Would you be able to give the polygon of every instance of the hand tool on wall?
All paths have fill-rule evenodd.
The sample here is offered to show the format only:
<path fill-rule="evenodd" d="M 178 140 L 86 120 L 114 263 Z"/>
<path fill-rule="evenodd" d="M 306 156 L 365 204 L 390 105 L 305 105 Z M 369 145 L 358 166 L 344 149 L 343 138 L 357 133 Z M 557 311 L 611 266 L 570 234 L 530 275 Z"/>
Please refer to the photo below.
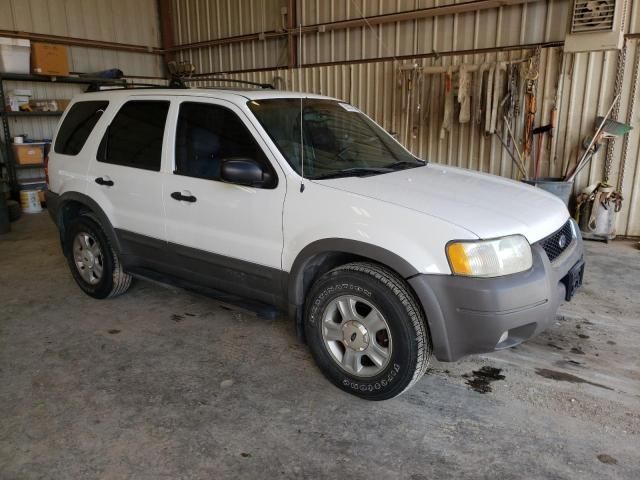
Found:
<path fill-rule="evenodd" d="M 523 168 L 519 161 L 513 153 L 511 149 L 505 142 L 501 136 L 497 131 L 495 135 L 499 140 L 518 169 L 518 170 L 524 179 L 527 179 L 526 172 Z"/>
<path fill-rule="evenodd" d="M 538 48 L 535 54 L 530 57 L 528 62 L 524 64 L 525 90 L 525 103 L 524 107 L 525 117 L 525 121 L 523 133 L 523 153 L 524 157 L 528 157 L 531 151 L 531 144 L 536 111 L 536 92 L 537 82 L 539 75 L 539 65 L 540 51 Z"/>
<path fill-rule="evenodd" d="M 549 135 L 552 139 L 553 138 L 555 133 L 555 129 L 557 125 L 557 118 L 558 110 L 556 106 L 554 105 L 551 110 L 550 113 L 550 124 L 552 128 L 549 131 Z"/>
<path fill-rule="evenodd" d="M 496 130 L 500 100 L 502 97 L 503 76 L 506 72 L 507 66 L 507 62 L 498 62 L 495 67 L 493 82 L 493 88 L 490 127 L 488 133 L 493 134 Z"/>
<path fill-rule="evenodd" d="M 524 108 L 525 112 L 525 121 L 523 133 L 523 152 L 526 158 L 529 156 L 531 149 L 531 144 L 533 132 L 533 128 L 536 111 L 536 100 L 534 82 L 527 80 L 525 99 L 525 104 Z"/>
<path fill-rule="evenodd" d="M 540 167 L 542 155 L 544 134 L 548 132 L 551 133 L 553 129 L 553 124 L 549 124 L 544 126 L 534 128 L 532 132 L 533 136 L 538 135 L 538 139 L 536 150 L 536 156 L 534 172 L 534 180 L 538 180 L 540 172 Z"/>
<path fill-rule="evenodd" d="M 485 107 L 485 123 L 484 127 L 485 133 L 491 133 L 491 116 L 493 100 L 493 81 L 495 69 L 495 64 L 489 67 L 486 84 Z"/>
<path fill-rule="evenodd" d="M 578 173 L 587 165 L 598 148 L 598 144 L 605 136 L 612 137 L 626 134 L 633 128 L 628 125 L 609 119 L 611 113 L 618 100 L 620 95 L 618 94 L 614 99 L 610 107 L 604 117 L 596 117 L 596 123 L 598 126 L 594 134 L 586 147 L 584 154 L 576 164 L 574 168 L 569 170 L 565 177 L 565 181 L 573 181 Z"/>
<path fill-rule="evenodd" d="M 468 123 L 471 119 L 471 73 L 466 65 L 461 65 L 459 69 L 458 98 L 458 103 L 460 104 L 459 123 Z"/>
<path fill-rule="evenodd" d="M 512 154 L 510 149 L 505 143 L 499 135 L 498 136 L 502 144 L 506 148 L 510 155 L 512 159 L 520 171 L 522 175 L 524 180 L 528 180 L 528 176 L 524 162 L 524 159 L 518 147 L 517 142 L 510 125 L 506 116 L 503 116 L 503 120 L 515 149 L 517 154 L 517 158 Z"/>
<path fill-rule="evenodd" d="M 440 131 L 440 139 L 444 139 L 446 132 L 450 131 L 452 121 L 454 105 L 453 90 L 453 75 L 452 70 L 450 67 L 444 76 L 445 91 L 444 102 L 444 109 L 443 120 Z"/>
<path fill-rule="evenodd" d="M 412 129 L 411 133 L 413 138 L 417 137 L 421 128 L 423 115 L 422 114 L 422 107 L 423 81 L 423 76 L 421 72 L 417 72 L 417 75 L 415 89 L 415 105 L 414 114 L 412 117 Z"/>
<path fill-rule="evenodd" d="M 479 68 L 475 75 L 476 78 L 474 88 L 473 101 L 472 118 L 474 123 L 479 127 L 482 123 L 482 100 L 483 84 L 485 72 L 489 69 L 489 65 L 484 62 Z"/>
<path fill-rule="evenodd" d="M 557 109 L 554 105 L 550 111 L 550 123 L 544 126 L 533 128 L 533 136 L 538 135 L 538 141 L 536 151 L 536 157 L 534 175 L 534 180 L 537 180 L 540 176 L 540 169 L 543 147 L 544 134 L 548 133 L 549 137 L 553 138 L 557 120 Z"/>
<path fill-rule="evenodd" d="M 507 89 L 508 106 L 506 116 L 510 121 L 518 116 L 520 108 L 519 87 L 519 73 L 520 69 L 518 64 L 512 64 L 508 66 Z"/>

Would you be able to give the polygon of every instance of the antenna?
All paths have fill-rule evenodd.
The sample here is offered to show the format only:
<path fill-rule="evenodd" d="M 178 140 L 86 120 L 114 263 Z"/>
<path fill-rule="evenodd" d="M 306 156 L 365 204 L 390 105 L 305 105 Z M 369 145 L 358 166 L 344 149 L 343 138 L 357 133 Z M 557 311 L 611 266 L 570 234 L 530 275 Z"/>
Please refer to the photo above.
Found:
<path fill-rule="evenodd" d="M 300 99 L 300 140 L 301 162 L 301 177 L 300 193 L 304 192 L 305 187 L 304 180 L 304 145 L 303 122 L 303 98 L 301 94 Z M 301 23 L 299 23 L 299 60 L 298 65 L 300 76 L 299 74 L 300 81 L 302 78 L 302 72 L 301 68 L 302 62 L 302 30 Z"/>

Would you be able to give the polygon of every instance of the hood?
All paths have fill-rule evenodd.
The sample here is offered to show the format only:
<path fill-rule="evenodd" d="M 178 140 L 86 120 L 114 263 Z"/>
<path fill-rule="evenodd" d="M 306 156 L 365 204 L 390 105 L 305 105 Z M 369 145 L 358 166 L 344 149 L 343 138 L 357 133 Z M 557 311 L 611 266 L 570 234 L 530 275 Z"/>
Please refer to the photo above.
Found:
<path fill-rule="evenodd" d="M 321 185 L 405 207 L 446 221 L 466 229 L 480 238 L 493 238 L 513 234 L 522 234 L 533 244 L 557 230 L 566 222 L 569 216 L 566 206 L 560 199 L 542 190 L 523 183 L 496 176 L 463 169 L 435 164 L 390 173 L 365 177 L 351 177 L 314 181 Z"/>

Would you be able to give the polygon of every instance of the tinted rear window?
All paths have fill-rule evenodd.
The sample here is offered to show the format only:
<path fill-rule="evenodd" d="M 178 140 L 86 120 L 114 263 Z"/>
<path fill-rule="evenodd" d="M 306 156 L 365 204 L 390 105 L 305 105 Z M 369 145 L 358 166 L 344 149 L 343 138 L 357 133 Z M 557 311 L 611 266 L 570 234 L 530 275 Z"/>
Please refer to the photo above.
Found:
<path fill-rule="evenodd" d="M 166 119 L 170 103 L 169 101 L 148 101 L 130 101 L 124 104 L 111 123 L 100 146 L 97 159 L 101 162 L 156 171 L 160 171 L 162 147 Z"/>
<path fill-rule="evenodd" d="M 64 120 L 56 138 L 54 149 L 56 153 L 67 155 L 77 155 L 82 149 L 88 137 L 108 105 L 109 101 L 85 101 L 75 103 L 70 109 Z"/>

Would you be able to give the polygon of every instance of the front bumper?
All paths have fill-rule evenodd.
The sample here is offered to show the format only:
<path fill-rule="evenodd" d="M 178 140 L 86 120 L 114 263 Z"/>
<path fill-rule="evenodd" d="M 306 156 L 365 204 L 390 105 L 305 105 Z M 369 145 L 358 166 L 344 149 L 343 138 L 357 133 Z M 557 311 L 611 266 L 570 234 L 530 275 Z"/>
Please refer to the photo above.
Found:
<path fill-rule="evenodd" d="M 435 357 L 441 361 L 454 361 L 466 355 L 489 352 L 514 346 L 542 332 L 554 322 L 556 313 L 566 294 L 566 288 L 562 280 L 576 263 L 583 258 L 583 244 L 578 232 L 578 236 L 561 256 L 551 263 L 542 247 L 538 244 L 532 245 L 533 267 L 528 271 L 503 277 L 489 278 L 471 278 L 449 275 L 418 275 L 408 280 L 422 304 L 430 331 Z M 502 338 L 505 332 L 509 332 L 506 338 Z"/>

